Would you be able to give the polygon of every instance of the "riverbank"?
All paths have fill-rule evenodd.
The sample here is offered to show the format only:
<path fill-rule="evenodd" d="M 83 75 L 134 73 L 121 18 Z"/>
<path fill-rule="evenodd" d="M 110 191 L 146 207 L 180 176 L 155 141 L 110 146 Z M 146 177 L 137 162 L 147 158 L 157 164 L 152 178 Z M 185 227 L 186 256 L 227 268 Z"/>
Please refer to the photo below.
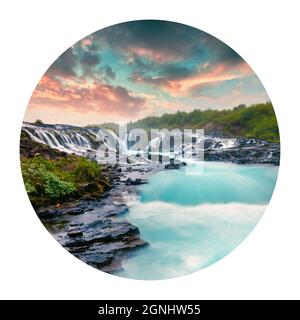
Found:
<path fill-rule="evenodd" d="M 100 165 L 94 161 L 72 154 L 68 154 L 31 140 L 26 133 L 22 132 L 20 148 L 22 172 L 27 192 L 38 216 L 47 229 L 63 247 L 79 259 L 96 268 L 109 272 L 120 271 L 122 256 L 127 255 L 134 249 L 148 244 L 140 238 L 139 229 L 124 218 L 124 214 L 128 211 L 125 196 L 135 194 L 134 185 L 145 182 L 144 179 L 135 177 L 145 173 L 140 168 L 138 173 L 131 169 L 124 173 L 120 167 L 108 165 Z M 50 176 L 52 180 L 47 180 Z"/>
<path fill-rule="evenodd" d="M 77 201 L 67 202 L 59 206 L 55 206 L 41 207 L 35 211 L 47 229 L 62 246 L 79 259 L 96 268 L 109 273 L 122 272 L 122 260 L 129 257 L 133 252 L 140 248 L 149 244 L 141 238 L 139 229 L 127 220 L 130 200 L 138 198 L 138 192 L 136 186 L 145 183 L 152 170 L 146 169 L 139 166 L 134 167 L 130 166 L 126 167 L 106 166 L 113 176 L 110 189 L 97 198 L 89 198 L 85 197 Z"/>

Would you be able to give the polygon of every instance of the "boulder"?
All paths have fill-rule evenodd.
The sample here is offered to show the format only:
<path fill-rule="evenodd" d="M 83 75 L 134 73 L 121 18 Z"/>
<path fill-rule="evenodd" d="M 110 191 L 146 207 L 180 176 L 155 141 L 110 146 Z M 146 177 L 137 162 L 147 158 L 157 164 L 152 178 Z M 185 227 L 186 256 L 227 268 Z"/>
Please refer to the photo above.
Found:
<path fill-rule="evenodd" d="M 67 233 L 70 238 L 75 238 L 83 235 L 82 231 L 80 230 L 72 230 Z"/>
<path fill-rule="evenodd" d="M 146 180 L 139 178 L 134 179 L 128 178 L 127 179 L 125 182 L 126 185 L 139 185 L 147 183 L 147 180 Z"/>
<path fill-rule="evenodd" d="M 170 164 L 166 164 L 164 168 L 167 169 L 179 169 L 180 168 L 180 164 L 176 163 L 168 163 Z"/>

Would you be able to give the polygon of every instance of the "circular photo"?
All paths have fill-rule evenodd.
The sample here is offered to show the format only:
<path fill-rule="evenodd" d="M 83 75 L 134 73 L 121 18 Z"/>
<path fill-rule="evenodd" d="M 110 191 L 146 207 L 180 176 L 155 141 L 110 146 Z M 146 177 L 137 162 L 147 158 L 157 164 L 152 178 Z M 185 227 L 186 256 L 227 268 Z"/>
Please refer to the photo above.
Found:
<path fill-rule="evenodd" d="M 208 33 L 183 24 L 157 20 L 142 20 L 122 23 L 100 30 L 80 40 L 58 57 L 41 78 L 32 95 L 23 122 L 20 140 L 20 155 L 22 174 L 27 194 L 38 217 L 52 236 L 70 253 L 87 264 L 102 271 L 122 277 L 145 280 L 167 279 L 186 275 L 207 267 L 225 257 L 245 239 L 261 218 L 271 198 L 276 182 L 280 158 L 280 145 L 278 125 L 272 104 L 262 84 L 250 66 L 231 48 Z"/>

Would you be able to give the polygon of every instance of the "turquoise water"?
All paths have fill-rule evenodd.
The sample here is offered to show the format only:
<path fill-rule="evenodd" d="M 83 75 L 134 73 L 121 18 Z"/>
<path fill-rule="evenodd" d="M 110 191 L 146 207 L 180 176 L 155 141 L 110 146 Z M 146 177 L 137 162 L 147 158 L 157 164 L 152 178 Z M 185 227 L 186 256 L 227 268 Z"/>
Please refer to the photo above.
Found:
<path fill-rule="evenodd" d="M 200 165 L 195 163 L 177 170 L 163 171 L 154 174 L 150 179 L 148 184 L 141 186 L 141 197 L 130 205 L 128 220 L 139 227 L 142 238 L 150 243 L 150 245 L 137 251 L 134 255 L 124 261 L 123 265 L 124 271 L 118 275 L 136 279 L 162 279 L 180 276 L 196 271 L 209 265 L 224 257 L 231 251 L 249 234 L 261 217 L 271 197 L 276 181 L 278 168 L 269 166 L 256 166 L 240 165 L 213 162 L 205 163 L 204 170 Z"/>

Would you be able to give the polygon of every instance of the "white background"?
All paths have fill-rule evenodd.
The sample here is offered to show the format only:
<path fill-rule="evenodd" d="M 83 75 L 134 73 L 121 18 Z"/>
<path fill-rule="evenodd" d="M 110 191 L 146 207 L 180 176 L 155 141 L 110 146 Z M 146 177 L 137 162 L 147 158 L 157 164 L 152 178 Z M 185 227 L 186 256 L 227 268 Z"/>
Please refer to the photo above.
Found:
<path fill-rule="evenodd" d="M 299 9 L 296 1 L 212 1 L 153 1 L 114 0 L 104 1 L 11 1 L 1 1 L 0 17 L 1 29 L 0 73 L 1 85 L 0 97 L 1 115 L 1 168 L 0 273 L 0 298 L 113 299 L 142 299 L 150 298 L 187 299 L 300 298 L 300 264 L 299 151 L 300 106 L 299 101 L 299 47 Z M 65 251 L 46 231 L 32 209 L 24 189 L 20 173 L 18 147 L 21 124 L 27 103 L 36 84 L 49 65 L 66 49 L 75 42 L 94 31 L 118 22 L 143 18 L 164 19 L 185 23 L 208 32 L 222 40 L 238 52 L 250 65 L 260 78 L 273 102 L 280 126 L 282 153 L 281 164 L 278 181 L 272 200 L 263 218 L 252 234 L 230 255 L 214 265 L 195 274 L 171 280 L 155 281 L 139 281 L 120 278 L 103 273 L 86 265 Z"/>

